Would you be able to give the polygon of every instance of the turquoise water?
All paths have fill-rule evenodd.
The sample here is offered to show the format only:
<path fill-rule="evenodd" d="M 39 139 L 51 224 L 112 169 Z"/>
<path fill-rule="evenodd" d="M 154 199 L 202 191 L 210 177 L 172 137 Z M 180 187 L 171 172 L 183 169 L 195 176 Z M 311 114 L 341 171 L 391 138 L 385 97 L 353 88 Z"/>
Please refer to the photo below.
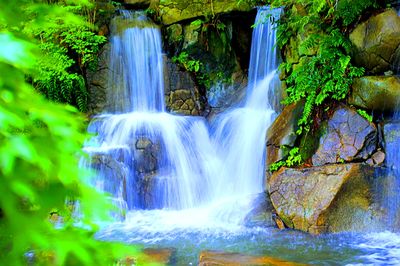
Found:
<path fill-rule="evenodd" d="M 170 226 L 171 220 L 167 217 L 163 220 L 158 220 L 159 216 L 152 211 L 147 211 L 147 214 L 134 214 L 125 222 L 109 224 L 102 229 L 97 235 L 98 239 L 120 241 L 127 243 L 140 245 L 146 248 L 174 248 L 176 252 L 174 265 L 197 265 L 200 252 L 204 250 L 213 250 L 229 252 L 237 252 L 252 255 L 259 255 L 270 256 L 290 261 L 315 265 L 400 265 L 400 235 L 392 232 L 360 233 L 350 233 L 330 234 L 315 236 L 293 230 L 280 230 L 273 228 L 248 228 L 240 226 L 225 227 L 217 225 L 209 226 L 191 223 L 183 226 L 187 217 L 182 216 L 181 222 L 177 220 L 176 226 Z M 144 222 L 150 216 L 154 217 L 153 223 Z"/>

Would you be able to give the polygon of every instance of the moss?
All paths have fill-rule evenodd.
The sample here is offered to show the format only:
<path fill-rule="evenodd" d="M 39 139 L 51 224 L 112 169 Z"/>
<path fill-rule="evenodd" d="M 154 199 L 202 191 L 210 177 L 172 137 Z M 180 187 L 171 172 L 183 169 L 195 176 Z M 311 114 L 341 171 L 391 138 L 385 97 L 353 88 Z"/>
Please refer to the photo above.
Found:
<path fill-rule="evenodd" d="M 315 153 L 318 148 L 319 144 L 319 141 L 320 137 L 326 133 L 327 129 L 327 124 L 325 121 L 316 132 L 306 132 L 308 133 L 302 135 L 299 146 L 300 150 L 301 158 L 302 156 L 303 161 L 306 161 L 312 157 Z"/>

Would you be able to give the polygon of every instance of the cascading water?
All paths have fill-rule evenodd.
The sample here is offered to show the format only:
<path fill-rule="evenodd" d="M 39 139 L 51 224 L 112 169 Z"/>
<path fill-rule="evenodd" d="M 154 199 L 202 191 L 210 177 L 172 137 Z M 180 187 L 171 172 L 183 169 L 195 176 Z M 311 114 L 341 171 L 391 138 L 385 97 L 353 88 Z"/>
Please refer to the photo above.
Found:
<path fill-rule="evenodd" d="M 160 222 L 168 223 L 177 219 L 185 220 L 185 225 L 206 226 L 232 224 L 239 227 L 248 209 L 252 196 L 263 191 L 265 133 L 276 114 L 270 101 L 274 96 L 270 89 L 274 87 L 275 70 L 277 63 L 276 51 L 273 47 L 275 42 L 275 33 L 270 23 L 258 25 L 253 35 L 252 57 L 250 73 L 254 73 L 245 105 L 221 114 L 213 123 L 211 136 L 203 118 L 176 116 L 166 113 L 163 102 L 162 59 L 160 31 L 140 14 L 123 11 L 121 16 L 117 17 L 112 24 L 110 90 L 110 113 L 97 116 L 91 124 L 88 130 L 98 135 L 84 148 L 91 156 L 90 166 L 98 170 L 99 174 L 94 183 L 98 188 L 113 194 L 117 202 L 126 203 L 129 219 L 137 224 Z M 267 10 L 260 10 L 257 20 L 266 15 Z M 276 18 L 281 12 L 277 10 L 272 13 Z M 202 219 L 195 218 L 194 213 L 201 214 Z M 182 219 L 185 215 L 189 219 Z"/>
<path fill-rule="evenodd" d="M 209 199 L 208 186 L 211 178 L 213 153 L 204 119 L 169 115 L 164 111 L 163 68 L 160 31 L 141 14 L 123 11 L 121 16 L 117 17 L 112 24 L 111 54 L 110 61 L 111 69 L 110 74 L 109 111 L 114 112 L 97 116 L 89 126 L 89 131 L 97 135 L 85 147 L 91 158 L 90 166 L 99 172 L 94 184 L 100 189 L 111 193 L 117 201 L 125 203 L 128 210 L 162 208 L 180 209 L 194 207 Z"/>
<path fill-rule="evenodd" d="M 389 121 L 384 125 L 385 147 L 386 156 L 385 163 L 387 167 L 385 171 L 381 173 L 383 182 L 379 184 L 379 188 L 382 192 L 380 193 L 381 199 L 381 204 L 385 212 L 385 229 L 399 232 L 400 224 L 400 171 L 399 167 L 400 159 L 399 151 L 400 145 L 400 137 L 399 133 L 400 125 L 400 112 L 398 109 Z"/>
<path fill-rule="evenodd" d="M 89 131 L 98 135 L 88 142 L 84 149 L 90 156 L 90 160 L 85 162 L 88 167 L 96 169 L 98 174 L 92 183 L 99 189 L 110 193 L 116 202 L 128 211 L 124 220 L 105 225 L 96 236 L 101 239 L 122 241 L 135 244 L 143 244 L 147 247 L 177 247 L 178 265 L 195 265 L 200 250 L 221 250 L 278 257 L 299 262 L 321 265 L 399 265 L 400 237 L 396 234 L 387 232 L 375 234 L 361 234 L 346 233 L 315 237 L 293 231 L 279 232 L 274 228 L 244 227 L 243 220 L 256 193 L 263 192 L 265 133 L 279 109 L 279 95 L 275 90 L 278 85 L 275 70 L 278 60 L 274 51 L 275 33 L 269 20 L 279 17 L 280 10 L 259 9 L 253 35 L 249 82 L 246 98 L 243 104 L 217 116 L 208 127 L 205 119 L 198 117 L 175 116 L 165 112 L 163 101 L 162 65 L 160 31 L 140 13 L 124 12 L 113 21 L 111 45 L 109 103 L 105 113 L 96 117 L 89 126 Z M 273 15 L 263 23 L 266 13 Z"/>
<path fill-rule="evenodd" d="M 400 128 L 400 102 L 397 103 L 397 108 L 390 120 L 384 125 L 385 147 L 386 158 L 385 162 L 387 169 L 381 174 L 385 176 L 383 179 L 383 184 L 379 184 L 379 189 L 383 192 L 379 194 L 381 195 L 380 203 L 385 211 L 385 228 L 392 231 L 399 231 L 400 227 L 400 170 L 399 166 L 400 162 L 400 156 L 399 152 L 400 146 L 400 135 L 397 133 Z M 396 53 L 392 68 L 395 75 L 400 75 L 400 48 Z M 394 7 L 400 17 L 400 3 L 394 2 L 398 5 Z"/>

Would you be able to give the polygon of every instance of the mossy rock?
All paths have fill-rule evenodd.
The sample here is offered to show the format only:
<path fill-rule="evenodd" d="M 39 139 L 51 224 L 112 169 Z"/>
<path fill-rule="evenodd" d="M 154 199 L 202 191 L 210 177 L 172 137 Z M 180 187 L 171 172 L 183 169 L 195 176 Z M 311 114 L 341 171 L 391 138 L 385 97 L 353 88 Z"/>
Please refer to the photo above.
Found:
<path fill-rule="evenodd" d="M 286 106 L 268 130 L 266 139 L 267 149 L 267 156 L 266 165 L 269 166 L 273 163 L 281 160 L 285 158 L 291 148 L 294 147 L 298 136 L 296 132 L 298 129 L 298 121 L 302 114 L 304 106 L 303 107 L 303 102 L 299 102 L 299 103 Z"/>
<path fill-rule="evenodd" d="M 388 111 L 395 111 L 400 101 L 400 78 L 393 76 L 366 76 L 361 78 L 355 79 L 352 88 L 352 92 L 349 98 L 348 103 L 355 106 L 365 109 L 369 110 Z"/>
<path fill-rule="evenodd" d="M 217 0 L 219 1 L 199 0 L 189 1 L 183 0 L 161 0 L 151 5 L 159 12 L 161 21 L 164 25 L 168 25 L 173 24 L 178 22 L 195 18 L 200 17 L 213 17 L 219 14 L 225 13 L 229 13 L 233 11 L 248 11 L 252 9 L 252 6 L 245 2 L 245 1 L 240 4 L 235 0 Z"/>
<path fill-rule="evenodd" d="M 359 66 L 365 67 L 368 73 L 379 74 L 389 70 L 395 59 L 396 49 L 398 49 L 400 45 L 400 18 L 394 9 L 390 9 L 377 15 L 373 16 L 366 21 L 357 26 L 350 35 L 350 39 L 354 46 L 354 61 Z"/>

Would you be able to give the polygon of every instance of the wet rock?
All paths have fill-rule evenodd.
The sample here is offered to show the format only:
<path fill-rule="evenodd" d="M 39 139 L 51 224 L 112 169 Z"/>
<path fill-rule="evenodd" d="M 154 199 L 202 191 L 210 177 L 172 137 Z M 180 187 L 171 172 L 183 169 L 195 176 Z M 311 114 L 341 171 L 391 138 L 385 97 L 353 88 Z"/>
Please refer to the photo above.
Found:
<path fill-rule="evenodd" d="M 210 15 L 215 16 L 222 13 L 229 13 L 233 11 L 249 11 L 252 7 L 248 3 L 244 1 L 238 4 L 236 0 L 222 0 L 218 1 L 196 0 L 192 1 L 178 0 L 166 1 L 168 0 L 161 0 L 154 4 L 155 8 L 159 11 L 160 17 L 163 24 L 168 25 L 176 23 L 182 21 L 199 17 L 206 17 Z"/>
<path fill-rule="evenodd" d="M 338 164 L 336 165 L 330 165 L 300 169 L 286 168 L 282 168 L 278 171 L 272 174 L 268 182 L 268 186 L 271 197 L 271 201 L 278 215 L 284 222 L 287 227 L 317 234 L 325 232 L 359 231 L 369 227 L 374 212 L 371 206 L 371 191 L 374 168 L 364 164 Z"/>
<path fill-rule="evenodd" d="M 108 75 L 110 70 L 109 67 L 109 56 L 111 49 L 110 43 L 107 43 L 101 50 L 98 57 L 98 66 L 95 71 L 88 69 L 87 74 L 87 80 L 89 95 L 89 105 L 88 103 L 89 114 L 95 114 L 100 113 L 105 110 L 107 103 L 107 95 L 106 90 L 108 86 Z"/>
<path fill-rule="evenodd" d="M 293 147 L 297 138 L 296 132 L 298 128 L 298 121 L 302 114 L 303 110 L 303 104 L 301 103 L 287 105 L 268 130 L 267 135 L 267 160 L 266 164 L 268 166 L 275 162 L 283 159 L 287 154 L 291 147 Z"/>
<path fill-rule="evenodd" d="M 159 144 L 146 137 L 138 137 L 135 144 L 134 161 L 133 159 L 134 167 L 135 171 L 141 173 L 150 173 L 156 171 L 158 166 L 158 159 L 160 155 L 159 153 L 160 151 Z"/>
<path fill-rule="evenodd" d="M 389 121 L 391 122 L 386 122 L 383 127 L 384 149 L 388 152 L 392 153 L 392 156 L 395 156 L 395 158 L 391 158 L 389 157 L 386 161 L 386 165 L 391 168 L 391 167 L 395 166 L 399 167 L 400 166 L 394 164 L 396 164 L 396 160 L 398 157 L 398 147 L 400 147 L 400 122 L 396 121 Z"/>
<path fill-rule="evenodd" d="M 379 166 L 383 164 L 385 160 L 386 155 L 383 151 L 379 150 L 377 152 L 373 154 L 371 158 L 366 161 L 369 165 L 374 166 Z"/>
<path fill-rule="evenodd" d="M 393 76 L 367 76 L 355 80 L 352 87 L 352 93 L 348 101 L 349 104 L 365 109 L 371 110 L 388 111 L 392 111 L 396 110 L 397 106 L 400 101 L 400 78 Z"/>
<path fill-rule="evenodd" d="M 270 200 L 268 193 L 261 193 L 252 201 L 252 209 L 246 216 L 244 220 L 245 226 L 250 227 L 274 227 L 275 225 L 273 218 L 273 207 Z"/>
<path fill-rule="evenodd" d="M 164 73 L 166 73 L 164 80 L 165 88 L 165 98 L 167 109 L 171 112 L 179 114 L 190 115 L 197 115 L 201 114 L 204 108 L 205 102 L 201 97 L 198 88 L 193 79 L 189 73 L 178 68 L 176 64 L 172 63 L 170 59 L 165 58 L 165 62 Z"/>
<path fill-rule="evenodd" d="M 117 160 L 113 155 L 109 154 L 97 154 L 92 156 L 91 161 L 91 167 L 97 170 L 107 177 L 104 184 L 104 190 L 110 193 L 115 194 L 117 193 L 120 185 L 125 183 L 125 179 L 127 174 L 126 167 L 123 162 Z"/>
<path fill-rule="evenodd" d="M 142 255 L 138 256 L 129 256 L 119 262 L 123 265 L 154 265 L 152 264 L 161 265 L 169 265 L 173 263 L 175 258 L 176 252 L 176 250 L 171 248 L 156 249 L 150 248 L 148 248 L 143 250 Z"/>
<path fill-rule="evenodd" d="M 145 149 L 152 145 L 152 141 L 148 138 L 144 137 L 139 137 L 141 138 L 138 138 L 135 145 L 136 149 Z"/>
<path fill-rule="evenodd" d="M 322 135 L 318 149 L 312 158 L 313 165 L 318 166 L 328 164 L 348 162 L 359 160 L 367 160 L 377 149 L 377 143 L 378 139 L 376 126 L 368 121 L 357 113 L 356 111 L 347 107 L 339 107 L 334 113 L 332 117 L 328 122 L 325 134 Z"/>
<path fill-rule="evenodd" d="M 218 113 L 222 112 L 228 108 L 240 104 L 245 99 L 247 86 L 248 82 L 246 75 L 240 71 L 233 73 L 232 77 L 233 83 L 232 85 L 220 84 L 216 84 L 207 90 L 207 94 L 208 104 Z"/>
<path fill-rule="evenodd" d="M 284 223 L 280 217 L 276 215 L 273 218 L 275 222 L 277 227 L 278 227 L 278 229 L 282 230 L 286 228 L 286 227 Z"/>
<path fill-rule="evenodd" d="M 230 266 L 261 265 L 282 266 L 299 266 L 305 264 L 300 264 L 293 262 L 286 261 L 278 258 L 263 256 L 253 256 L 237 253 L 231 253 L 215 251 L 203 251 L 200 255 L 199 262 L 199 266 L 225 266 L 223 265 Z"/>
<path fill-rule="evenodd" d="M 398 50 L 400 43 L 400 19 L 395 10 L 391 9 L 380 14 L 373 16 L 366 21 L 357 26 L 350 35 L 350 39 L 355 47 L 354 58 L 357 65 L 365 67 L 368 72 L 373 73 L 382 73 L 389 70 L 395 59 L 396 48 Z"/>

